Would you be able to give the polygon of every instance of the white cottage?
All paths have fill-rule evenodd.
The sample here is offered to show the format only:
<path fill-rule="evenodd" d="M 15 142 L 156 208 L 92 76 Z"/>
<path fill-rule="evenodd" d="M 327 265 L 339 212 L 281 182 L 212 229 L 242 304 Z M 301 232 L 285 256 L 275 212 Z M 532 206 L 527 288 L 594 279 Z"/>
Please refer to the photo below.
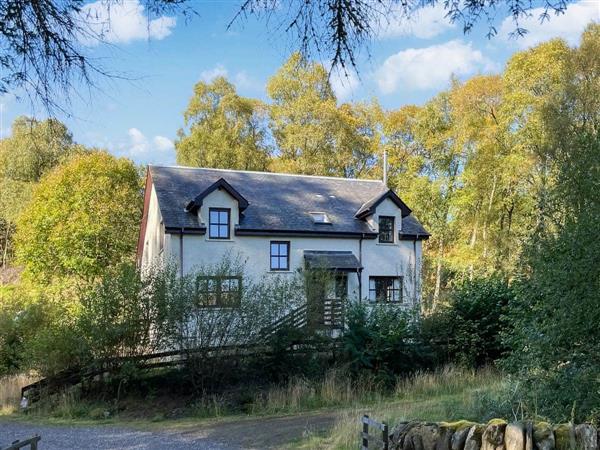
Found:
<path fill-rule="evenodd" d="M 143 214 L 137 252 L 138 264 L 143 268 L 162 258 L 174 260 L 182 274 L 187 274 L 196 267 L 217 262 L 228 254 L 236 253 L 246 261 L 246 274 L 253 277 L 289 276 L 298 270 L 316 267 L 332 271 L 335 287 L 333 295 L 355 301 L 398 304 L 407 307 L 416 306 L 420 300 L 422 241 L 430 235 L 411 213 L 410 208 L 383 181 L 230 170 L 178 167 L 148 166 Z M 215 280 L 216 302 L 222 297 L 217 294 L 241 288 L 236 278 Z"/>

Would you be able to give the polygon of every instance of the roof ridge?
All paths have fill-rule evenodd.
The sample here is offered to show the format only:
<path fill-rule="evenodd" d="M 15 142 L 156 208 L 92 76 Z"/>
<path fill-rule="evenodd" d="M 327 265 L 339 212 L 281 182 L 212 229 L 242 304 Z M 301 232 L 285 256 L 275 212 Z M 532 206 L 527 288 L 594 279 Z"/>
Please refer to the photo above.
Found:
<path fill-rule="evenodd" d="M 218 168 L 196 167 L 173 165 L 162 165 L 148 164 L 148 167 L 169 168 L 191 170 L 207 170 L 225 172 L 245 173 L 267 175 L 286 176 L 293 177 L 316 178 L 337 180 L 369 182 L 383 184 L 383 180 L 377 180 L 361 178 L 336 177 L 332 176 L 309 175 L 303 174 L 297 174 L 277 172 L 251 171 L 247 170 L 225 169 Z"/>

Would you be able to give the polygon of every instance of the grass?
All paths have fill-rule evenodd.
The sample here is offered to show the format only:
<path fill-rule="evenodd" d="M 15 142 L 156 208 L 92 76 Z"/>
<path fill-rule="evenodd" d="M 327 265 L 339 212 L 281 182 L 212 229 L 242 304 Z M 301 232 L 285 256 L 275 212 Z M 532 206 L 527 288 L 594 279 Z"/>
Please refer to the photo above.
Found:
<path fill-rule="evenodd" d="M 449 367 L 433 372 L 420 372 L 406 378 L 400 378 L 393 389 L 385 390 L 368 378 L 352 384 L 343 371 L 333 370 L 317 381 L 296 378 L 285 384 L 248 393 L 244 390 L 244 401 L 239 397 L 239 393 L 207 396 L 194 400 L 168 396 L 147 399 L 137 398 L 122 399 L 118 410 L 113 402 L 82 400 L 76 391 L 61 394 L 39 404 L 26 416 L 30 419 L 51 423 L 87 425 L 98 421 L 159 429 L 178 427 L 196 427 L 209 423 L 242 422 L 244 417 L 265 417 L 276 415 L 296 415 L 309 411 L 326 414 L 334 410 L 337 418 L 334 428 L 325 434 L 307 430 L 302 438 L 289 444 L 288 449 L 305 450 L 335 450 L 356 449 L 358 440 L 359 418 L 366 413 L 377 420 L 386 422 L 392 426 L 402 420 L 445 421 L 469 420 L 483 422 L 497 415 L 494 409 L 501 392 L 505 392 L 502 374 L 493 369 L 468 370 Z M 0 405 L 9 405 L 5 412 L 13 412 L 17 409 L 20 386 L 32 381 L 26 377 L 14 377 L 0 381 Z M 178 414 L 171 414 L 177 404 Z"/>
<path fill-rule="evenodd" d="M 0 377 L 0 415 L 7 415 L 15 413 L 19 408 L 21 397 L 21 388 L 36 381 L 36 378 L 26 375 L 16 375 L 12 376 Z"/>
<path fill-rule="evenodd" d="M 307 450 L 338 450 L 355 449 L 358 444 L 359 419 L 363 414 L 367 414 L 379 421 L 384 421 L 392 426 L 402 420 L 447 421 L 467 420 L 484 422 L 490 419 L 493 411 L 490 406 L 503 390 L 504 384 L 501 374 L 491 369 L 483 369 L 479 371 L 470 371 L 453 368 L 447 368 L 431 373 L 418 373 L 408 378 L 398 381 L 394 394 L 376 403 L 351 408 L 343 411 L 332 430 L 325 435 L 311 435 L 291 444 L 288 448 Z"/>
<path fill-rule="evenodd" d="M 384 398 L 381 387 L 368 378 L 355 382 L 350 382 L 346 374 L 339 369 L 329 370 L 320 381 L 310 381 L 303 378 L 296 378 L 291 380 L 283 386 L 276 386 L 255 395 L 250 411 L 254 414 L 288 414 L 325 408 L 342 407 L 351 407 L 359 405 L 376 403 Z"/>

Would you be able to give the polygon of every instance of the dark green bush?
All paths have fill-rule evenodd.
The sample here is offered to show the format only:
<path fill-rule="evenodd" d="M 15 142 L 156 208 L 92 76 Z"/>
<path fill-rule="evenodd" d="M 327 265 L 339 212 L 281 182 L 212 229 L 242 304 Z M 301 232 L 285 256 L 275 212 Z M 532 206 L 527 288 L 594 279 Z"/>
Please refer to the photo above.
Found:
<path fill-rule="evenodd" d="M 428 355 L 420 341 L 416 339 L 418 324 L 418 320 L 409 312 L 390 305 L 375 305 L 355 304 L 348 308 L 346 320 L 347 328 L 343 337 L 344 357 L 352 373 L 356 376 L 361 376 L 367 372 L 371 373 L 384 383 L 393 383 L 398 374 L 405 374 L 428 365 Z"/>
<path fill-rule="evenodd" d="M 434 351 L 436 365 L 450 362 L 469 367 L 478 367 L 492 363 L 500 358 L 507 348 L 502 344 L 501 334 L 506 327 L 506 323 L 503 317 L 507 310 L 507 306 L 514 295 L 513 289 L 506 282 L 498 277 L 476 279 L 462 283 L 450 294 L 449 303 L 422 321 L 422 339 L 429 343 L 430 348 Z"/>
<path fill-rule="evenodd" d="M 511 326 L 504 335 L 506 345 L 513 350 L 502 362 L 503 368 L 511 374 L 525 408 L 532 414 L 539 414 L 553 421 L 571 420 L 573 414 L 576 421 L 591 420 L 600 420 L 600 246 L 597 234 L 600 207 L 592 214 L 591 208 L 576 221 L 570 219 L 558 234 L 541 239 L 529 256 L 530 274 L 518 283 L 517 295 L 510 305 L 508 319 Z"/>

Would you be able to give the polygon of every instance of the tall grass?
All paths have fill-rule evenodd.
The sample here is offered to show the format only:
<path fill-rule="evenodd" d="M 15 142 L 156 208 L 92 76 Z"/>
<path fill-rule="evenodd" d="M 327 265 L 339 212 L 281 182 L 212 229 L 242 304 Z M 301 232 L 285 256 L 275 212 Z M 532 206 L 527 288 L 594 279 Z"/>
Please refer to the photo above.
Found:
<path fill-rule="evenodd" d="M 395 390 L 387 396 L 382 396 L 379 402 L 354 407 L 342 413 L 330 433 L 325 436 L 311 436 L 304 440 L 294 444 L 292 448 L 318 450 L 339 450 L 354 449 L 358 447 L 359 418 L 366 413 L 377 420 L 387 422 L 391 426 L 404 420 L 441 421 L 454 421 L 463 419 L 475 421 L 487 421 L 489 411 L 485 399 L 492 398 L 502 392 L 503 384 L 502 374 L 488 367 L 477 371 L 447 367 L 438 371 L 427 373 L 419 372 L 409 377 L 398 380 Z"/>
<path fill-rule="evenodd" d="M 345 371 L 334 369 L 327 372 L 320 381 L 310 381 L 304 378 L 293 378 L 285 385 L 273 387 L 266 391 L 256 394 L 251 409 L 251 413 L 289 413 L 313 409 L 338 406 L 349 407 L 359 404 L 371 404 L 382 400 L 383 396 L 381 386 L 368 377 L 357 381 L 351 381 Z"/>
<path fill-rule="evenodd" d="M 21 388 L 36 381 L 37 378 L 27 375 L 19 375 L 0 377 L 0 415 L 10 414 L 17 410 L 18 410 L 21 398 Z"/>

